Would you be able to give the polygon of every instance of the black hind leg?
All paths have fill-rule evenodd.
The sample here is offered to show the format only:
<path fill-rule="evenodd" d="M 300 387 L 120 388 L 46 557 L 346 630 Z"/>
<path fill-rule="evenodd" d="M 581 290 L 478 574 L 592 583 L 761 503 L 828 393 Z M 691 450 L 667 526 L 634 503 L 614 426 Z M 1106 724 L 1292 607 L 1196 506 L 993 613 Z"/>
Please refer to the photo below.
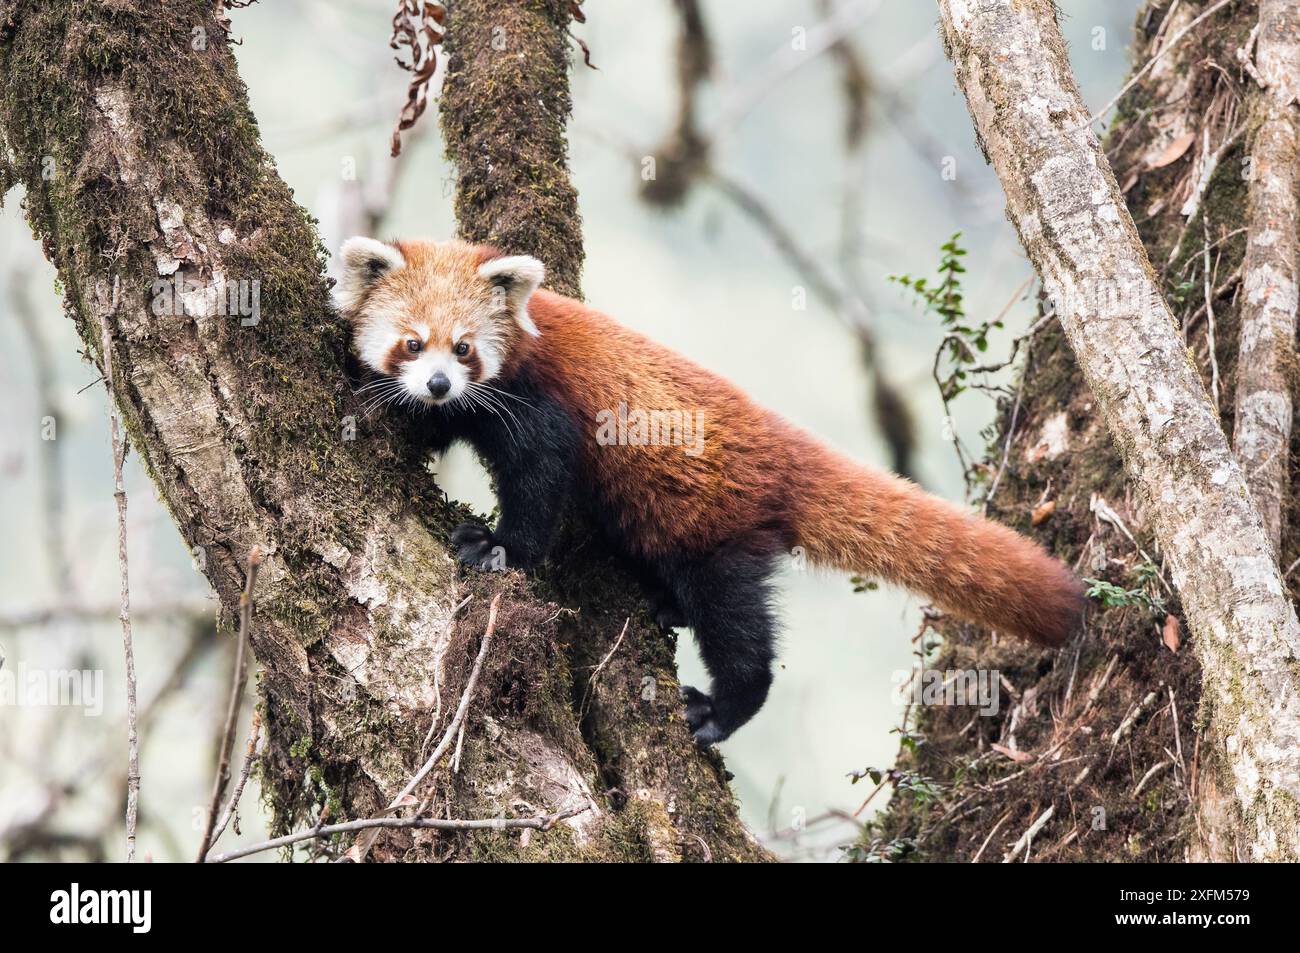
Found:
<path fill-rule="evenodd" d="M 649 612 L 651 617 L 660 628 L 667 629 L 685 627 L 689 624 L 674 592 L 661 579 L 656 570 L 646 564 L 633 563 L 634 573 L 649 603 Z"/>
<path fill-rule="evenodd" d="M 771 668 L 775 653 L 775 627 L 770 602 L 769 578 L 773 568 L 773 551 L 759 540 L 747 540 L 729 545 L 704 558 L 677 565 L 664 574 L 694 634 L 712 681 L 710 695 L 689 687 L 683 688 L 687 719 L 697 743 L 705 747 L 725 739 L 754 716 L 765 702 L 772 679 Z"/>

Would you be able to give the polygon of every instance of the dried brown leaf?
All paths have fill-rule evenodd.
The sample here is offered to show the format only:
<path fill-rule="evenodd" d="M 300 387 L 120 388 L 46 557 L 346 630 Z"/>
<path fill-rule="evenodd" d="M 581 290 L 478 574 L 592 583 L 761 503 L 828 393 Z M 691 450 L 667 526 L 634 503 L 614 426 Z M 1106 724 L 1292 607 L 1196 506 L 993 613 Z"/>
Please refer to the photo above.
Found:
<path fill-rule="evenodd" d="M 398 123 L 391 140 L 391 155 L 396 158 L 401 152 L 401 132 L 413 127 L 427 107 L 429 83 L 437 71 L 437 49 L 445 34 L 446 7 L 440 3 L 415 0 L 399 0 L 393 20 L 389 47 L 400 52 L 405 49 L 410 51 L 410 62 L 404 61 L 400 55 L 395 58 L 399 67 L 413 74 L 407 90 L 407 100 L 400 113 Z"/>
<path fill-rule="evenodd" d="M 1015 750 L 998 743 L 992 743 L 991 748 L 1018 763 L 1022 763 L 1032 761 L 1034 757 L 1030 752 Z"/>
<path fill-rule="evenodd" d="M 1173 140 L 1157 158 L 1148 163 L 1147 168 L 1151 170 L 1162 168 L 1171 164 L 1176 161 L 1184 155 L 1196 137 L 1195 132 L 1189 132 Z"/>
<path fill-rule="evenodd" d="M 570 36 L 579 45 L 583 52 L 584 64 L 591 69 L 599 69 L 592 64 L 590 50 L 587 44 L 584 40 L 570 32 Z"/>
<path fill-rule="evenodd" d="M 1162 642 L 1172 652 L 1177 653 L 1181 645 L 1181 629 L 1180 624 L 1176 616 L 1168 613 L 1163 627 Z"/>

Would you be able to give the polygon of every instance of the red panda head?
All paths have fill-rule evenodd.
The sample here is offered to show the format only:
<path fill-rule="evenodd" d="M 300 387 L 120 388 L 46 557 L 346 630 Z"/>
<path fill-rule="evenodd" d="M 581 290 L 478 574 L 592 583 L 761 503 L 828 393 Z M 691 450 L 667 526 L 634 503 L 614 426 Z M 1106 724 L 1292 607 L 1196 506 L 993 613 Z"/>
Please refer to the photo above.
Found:
<path fill-rule="evenodd" d="M 451 404 L 466 397 L 477 386 L 497 377 L 525 335 L 538 336 L 540 332 L 528 314 L 527 301 L 544 278 L 544 266 L 529 256 L 504 256 L 497 250 L 456 241 L 437 243 L 417 239 L 388 243 L 357 236 L 344 243 L 340 251 L 342 269 L 337 291 L 340 308 L 352 323 L 354 348 L 364 364 L 398 384 L 403 395 L 426 405 Z"/>

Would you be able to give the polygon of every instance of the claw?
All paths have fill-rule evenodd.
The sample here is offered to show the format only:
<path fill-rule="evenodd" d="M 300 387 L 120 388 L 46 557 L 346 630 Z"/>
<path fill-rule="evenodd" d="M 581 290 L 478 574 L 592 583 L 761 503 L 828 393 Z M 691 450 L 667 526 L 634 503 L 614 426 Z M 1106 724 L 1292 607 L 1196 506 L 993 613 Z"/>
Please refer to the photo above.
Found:
<path fill-rule="evenodd" d="M 682 611 L 668 599 L 654 600 L 651 605 L 651 613 L 656 625 L 663 629 L 669 630 L 688 626 L 688 621 Z"/>
<path fill-rule="evenodd" d="M 466 565 L 481 571 L 494 571 L 506 568 L 506 552 L 503 546 L 497 544 L 490 530 L 480 524 L 472 522 L 466 522 L 457 526 L 451 534 L 450 541 L 455 548 L 458 560 Z"/>

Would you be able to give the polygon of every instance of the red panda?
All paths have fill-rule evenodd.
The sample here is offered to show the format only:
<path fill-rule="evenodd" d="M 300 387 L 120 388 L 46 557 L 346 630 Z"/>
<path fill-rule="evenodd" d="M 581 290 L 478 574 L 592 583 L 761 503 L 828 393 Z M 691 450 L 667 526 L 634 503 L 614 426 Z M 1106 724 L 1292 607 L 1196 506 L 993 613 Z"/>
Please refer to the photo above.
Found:
<path fill-rule="evenodd" d="M 754 402 L 729 382 L 577 301 L 540 289 L 545 269 L 536 259 L 458 242 L 400 241 L 389 243 L 358 237 L 344 243 L 338 295 L 361 362 L 377 376 L 370 386 L 378 402 L 417 408 L 427 416 L 432 443 L 439 450 L 460 439 L 474 446 L 495 479 L 501 512 L 495 528 L 462 523 L 450 538 L 461 561 L 476 568 L 532 568 L 545 558 L 560 515 L 570 500 L 589 505 L 618 548 L 638 566 L 653 592 L 661 625 L 690 625 L 713 682 L 709 693 L 683 688 L 687 721 L 701 746 L 725 739 L 760 709 L 770 686 L 776 636 L 768 582 L 779 560 L 802 551 L 811 562 L 901 584 L 960 617 L 1046 646 L 1059 645 L 1080 626 L 1085 597 L 1075 576 L 1030 539 L 927 493 L 903 479 L 856 464 Z"/>

